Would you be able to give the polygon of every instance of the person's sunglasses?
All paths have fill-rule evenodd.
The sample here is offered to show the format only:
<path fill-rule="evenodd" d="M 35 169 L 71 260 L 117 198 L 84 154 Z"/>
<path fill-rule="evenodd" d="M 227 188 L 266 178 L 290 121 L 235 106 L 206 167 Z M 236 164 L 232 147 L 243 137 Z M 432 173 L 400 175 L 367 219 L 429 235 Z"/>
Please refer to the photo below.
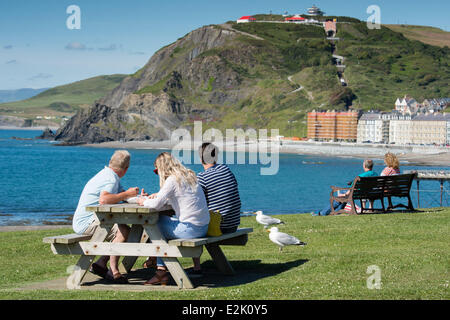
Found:
<path fill-rule="evenodd" d="M 157 176 L 158 174 L 158 169 L 154 169 L 153 171 Z"/>

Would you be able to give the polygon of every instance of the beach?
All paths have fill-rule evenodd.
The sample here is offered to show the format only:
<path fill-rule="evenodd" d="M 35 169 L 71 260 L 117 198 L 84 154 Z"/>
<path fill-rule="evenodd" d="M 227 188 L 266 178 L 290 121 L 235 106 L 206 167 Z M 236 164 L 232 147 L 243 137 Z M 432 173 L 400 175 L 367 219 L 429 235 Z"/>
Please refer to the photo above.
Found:
<path fill-rule="evenodd" d="M 280 141 L 264 142 L 251 142 L 222 144 L 218 143 L 219 148 L 224 151 L 231 151 L 246 152 L 254 150 L 260 150 L 268 144 L 270 149 L 270 145 L 275 146 L 281 154 L 315 155 L 329 157 L 341 157 L 346 158 L 351 157 L 363 159 L 368 158 L 376 160 L 382 160 L 385 153 L 390 152 L 395 153 L 403 165 L 444 166 L 450 166 L 450 147 L 422 146 L 400 146 L 380 144 L 370 144 L 352 143 L 295 141 L 281 140 Z M 88 147 L 122 149 L 173 149 L 175 146 L 187 150 L 196 150 L 201 143 L 200 141 L 194 141 L 190 143 L 179 144 L 166 139 L 165 141 L 133 141 L 123 142 L 115 141 L 96 144 L 87 144 Z"/>

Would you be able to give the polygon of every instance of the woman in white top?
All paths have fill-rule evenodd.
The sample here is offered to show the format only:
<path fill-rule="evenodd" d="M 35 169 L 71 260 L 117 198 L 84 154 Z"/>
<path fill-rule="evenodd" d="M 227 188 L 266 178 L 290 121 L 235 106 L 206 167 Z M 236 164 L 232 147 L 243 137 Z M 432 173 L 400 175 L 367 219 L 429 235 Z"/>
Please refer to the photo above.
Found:
<path fill-rule="evenodd" d="M 159 174 L 160 182 L 160 191 L 148 197 L 141 197 L 138 203 L 145 207 L 158 209 L 169 203 L 175 212 L 175 217 L 170 217 L 162 215 L 159 218 L 158 225 L 162 234 L 166 239 L 183 238 L 196 238 L 206 236 L 210 219 L 209 212 L 204 192 L 197 182 L 196 174 L 192 171 L 183 166 L 180 162 L 169 153 L 163 151 L 156 159 L 154 163 L 155 167 L 155 173 Z M 166 284 L 169 278 L 166 268 L 161 258 L 157 258 L 157 272 L 153 278 L 144 283 L 149 285 L 162 284 Z"/>

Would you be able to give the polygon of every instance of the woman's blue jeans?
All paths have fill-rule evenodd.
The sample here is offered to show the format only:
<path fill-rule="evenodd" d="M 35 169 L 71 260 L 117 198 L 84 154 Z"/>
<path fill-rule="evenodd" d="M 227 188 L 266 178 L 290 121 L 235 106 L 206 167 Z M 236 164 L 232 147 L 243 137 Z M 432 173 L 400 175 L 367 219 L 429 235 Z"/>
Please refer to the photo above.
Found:
<path fill-rule="evenodd" d="M 193 224 L 185 222 L 180 222 L 177 218 L 161 215 L 158 222 L 158 226 L 162 234 L 167 240 L 180 238 L 183 239 L 189 239 L 202 237 L 206 236 L 208 229 L 208 225 L 201 226 L 197 226 Z M 164 266 L 164 263 L 159 256 L 157 259 L 157 266 Z"/>
<path fill-rule="evenodd" d="M 346 207 L 346 203 L 340 203 L 336 201 L 333 200 L 333 207 L 335 211 L 338 211 Z M 325 216 L 330 214 L 331 212 L 331 207 L 329 203 L 326 207 L 319 212 L 319 216 Z"/>

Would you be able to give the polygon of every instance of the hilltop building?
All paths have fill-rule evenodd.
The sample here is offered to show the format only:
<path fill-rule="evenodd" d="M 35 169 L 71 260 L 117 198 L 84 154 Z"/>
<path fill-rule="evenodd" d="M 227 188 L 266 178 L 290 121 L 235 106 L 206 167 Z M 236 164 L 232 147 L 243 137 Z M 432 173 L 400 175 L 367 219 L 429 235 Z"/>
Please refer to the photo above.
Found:
<path fill-rule="evenodd" d="M 319 8 L 314 5 L 310 8 L 308 8 L 307 13 L 308 15 L 313 16 L 322 16 L 326 13 L 324 12 Z"/>
<path fill-rule="evenodd" d="M 327 35 L 327 37 L 335 37 L 337 32 L 337 28 L 336 26 L 337 20 L 335 19 L 331 20 L 327 20 L 327 21 L 323 23 L 324 28 Z"/>
<path fill-rule="evenodd" d="M 308 21 L 303 17 L 297 16 L 293 16 L 291 17 L 287 17 L 285 18 L 285 22 L 296 23 L 305 23 Z"/>
<path fill-rule="evenodd" d="M 320 141 L 357 141 L 357 125 L 360 112 L 356 110 L 342 111 L 316 111 L 314 110 L 308 113 L 307 120 L 308 139 Z"/>
<path fill-rule="evenodd" d="M 257 21 L 256 20 L 253 16 L 243 16 L 237 20 L 237 23 L 245 23 Z"/>

